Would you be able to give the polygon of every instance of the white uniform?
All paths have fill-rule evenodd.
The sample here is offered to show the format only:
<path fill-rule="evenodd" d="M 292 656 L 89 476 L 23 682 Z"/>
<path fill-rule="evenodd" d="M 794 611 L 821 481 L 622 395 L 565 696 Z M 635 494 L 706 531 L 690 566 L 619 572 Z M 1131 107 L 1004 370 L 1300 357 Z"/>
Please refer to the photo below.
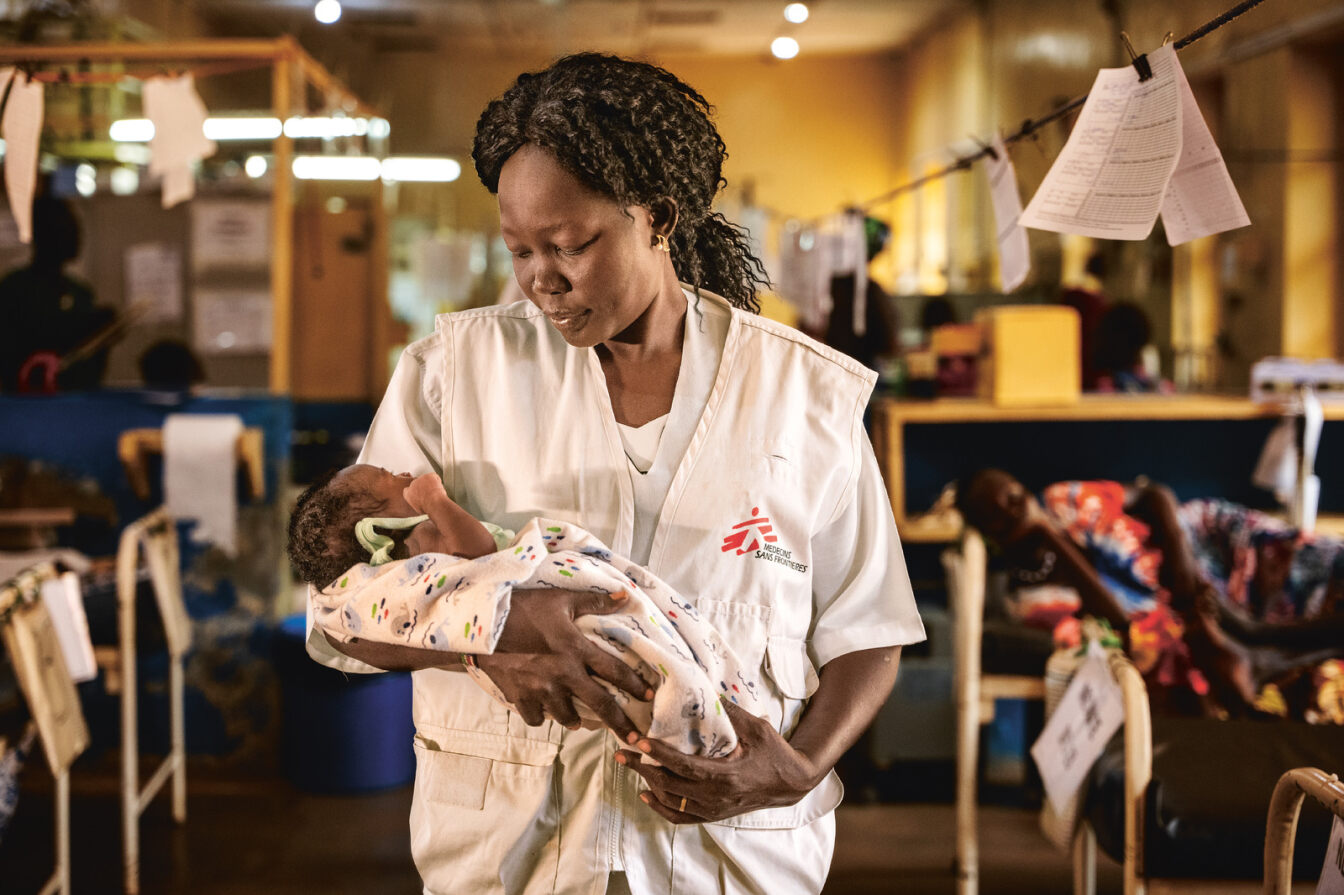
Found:
<path fill-rule="evenodd" d="M 371 428 L 361 460 L 400 471 L 441 473 L 449 495 L 474 516 L 516 529 L 534 515 L 573 521 L 692 600 L 749 667 L 760 668 L 769 720 L 788 737 L 818 683 L 816 668 L 851 651 L 917 642 L 924 639 L 890 509 L 861 418 L 875 374 L 795 331 L 732 308 L 704 292 L 689 299 L 683 355 L 673 403 L 653 466 L 641 476 L 625 457 L 596 352 L 569 346 L 528 302 L 440 316 L 436 333 L 405 350 Z M 834 772 L 796 805 L 752 812 L 714 824 L 672 826 L 640 802 L 641 778 L 611 760 L 618 743 L 608 731 L 568 731 L 553 722 L 530 728 L 455 671 L 427 670 L 413 673 L 418 766 L 411 820 L 412 850 L 428 892 L 603 893 L 611 870 L 624 870 L 633 893 L 800 893 L 820 891 L 829 867 L 841 787 Z M 310 632 L 309 653 L 335 668 L 371 670 L 333 651 L 318 632 Z"/>

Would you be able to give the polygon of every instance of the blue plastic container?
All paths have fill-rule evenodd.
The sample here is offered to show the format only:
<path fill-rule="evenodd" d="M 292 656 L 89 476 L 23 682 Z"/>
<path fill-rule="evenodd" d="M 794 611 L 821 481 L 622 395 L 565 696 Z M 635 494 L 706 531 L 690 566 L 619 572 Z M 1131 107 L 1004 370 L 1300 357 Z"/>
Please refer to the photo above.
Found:
<path fill-rule="evenodd" d="M 344 794 L 370 791 L 405 785 L 413 780 L 415 768 L 410 674 L 393 672 L 364 675 L 342 673 L 314 662 L 305 651 L 305 618 L 302 614 L 284 619 L 275 639 L 275 664 L 281 688 L 282 708 L 281 762 L 283 774 L 300 790 L 323 794 Z"/>

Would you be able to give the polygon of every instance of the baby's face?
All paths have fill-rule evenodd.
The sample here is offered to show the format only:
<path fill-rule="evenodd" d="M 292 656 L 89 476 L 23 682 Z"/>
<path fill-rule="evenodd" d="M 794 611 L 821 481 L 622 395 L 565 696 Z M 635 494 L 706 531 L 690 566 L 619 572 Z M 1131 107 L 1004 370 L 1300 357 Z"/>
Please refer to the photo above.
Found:
<path fill-rule="evenodd" d="M 379 467 L 366 464 L 357 464 L 341 471 L 335 478 L 342 483 L 379 501 L 383 508 L 380 512 L 382 516 L 390 518 L 401 518 L 421 515 L 406 500 L 404 493 L 415 477 L 408 473 L 395 474 Z"/>

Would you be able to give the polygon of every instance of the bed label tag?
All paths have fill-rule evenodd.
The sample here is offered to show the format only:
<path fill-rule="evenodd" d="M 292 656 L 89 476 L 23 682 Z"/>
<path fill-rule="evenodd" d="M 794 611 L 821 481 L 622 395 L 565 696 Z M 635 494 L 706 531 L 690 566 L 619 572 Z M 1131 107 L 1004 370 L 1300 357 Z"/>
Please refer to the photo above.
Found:
<path fill-rule="evenodd" d="M 1344 820 L 1337 816 L 1333 820 L 1332 833 L 1326 850 L 1324 865 L 1315 895 L 1344 895 Z"/>
<path fill-rule="evenodd" d="M 1089 769 L 1102 752 L 1107 742 L 1123 722 L 1123 704 L 1119 687 L 1111 677 L 1102 649 L 1093 643 L 1088 657 L 1078 668 L 1059 705 L 1046 724 L 1041 735 L 1031 748 L 1031 754 L 1038 767 L 1047 796 L 1055 810 L 1062 813 L 1083 782 Z"/>

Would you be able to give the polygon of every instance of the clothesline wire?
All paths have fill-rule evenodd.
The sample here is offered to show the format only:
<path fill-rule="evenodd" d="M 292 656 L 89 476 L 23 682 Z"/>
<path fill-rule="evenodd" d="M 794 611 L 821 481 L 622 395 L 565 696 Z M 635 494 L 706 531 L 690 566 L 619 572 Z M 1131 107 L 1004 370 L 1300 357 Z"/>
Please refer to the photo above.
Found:
<path fill-rule="evenodd" d="M 931 182 L 970 168 L 980 159 L 996 156 L 995 150 L 985 141 L 976 140 L 982 147 L 977 152 L 959 157 L 942 168 L 924 175 L 866 201 L 850 207 L 852 211 L 865 212 L 878 205 L 883 204 L 905 193 L 918 189 Z M 1086 101 L 1087 93 L 1069 101 L 1041 117 L 1024 121 L 1017 131 L 1003 137 L 1004 146 L 1017 142 L 1035 134 L 1038 130 L 1080 108 Z M 1174 42 L 1173 48 L 1179 51 L 1239 17 L 1266 0 L 1245 0 Z"/>

